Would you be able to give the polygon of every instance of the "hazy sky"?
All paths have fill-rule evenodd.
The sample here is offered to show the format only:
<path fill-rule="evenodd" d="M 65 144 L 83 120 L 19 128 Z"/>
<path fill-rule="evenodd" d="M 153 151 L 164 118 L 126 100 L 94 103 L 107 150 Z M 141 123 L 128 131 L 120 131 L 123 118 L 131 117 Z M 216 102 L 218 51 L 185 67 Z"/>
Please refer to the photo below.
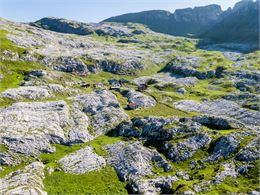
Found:
<path fill-rule="evenodd" d="M 212 4 L 218 4 L 222 6 L 222 9 L 226 9 L 233 6 L 238 0 L 0 0 L 0 17 L 22 22 L 34 21 L 43 17 L 50 16 L 61 17 L 86 22 L 98 22 L 109 17 L 117 15 L 126 13 L 142 11 L 147 10 L 158 9 L 167 10 L 173 12 L 175 9 L 182 8 L 198 6 Z"/>

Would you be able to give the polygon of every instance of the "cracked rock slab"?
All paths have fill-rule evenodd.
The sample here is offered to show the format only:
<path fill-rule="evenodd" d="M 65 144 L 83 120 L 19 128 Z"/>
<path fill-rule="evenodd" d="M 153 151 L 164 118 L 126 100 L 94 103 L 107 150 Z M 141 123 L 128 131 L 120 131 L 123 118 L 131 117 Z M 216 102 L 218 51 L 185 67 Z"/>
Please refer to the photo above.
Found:
<path fill-rule="evenodd" d="M 106 164 L 105 159 L 102 157 L 94 153 L 92 148 L 88 146 L 79 150 L 74 153 L 68 155 L 59 160 L 60 165 L 61 163 L 62 168 L 65 172 L 77 174 L 84 174 L 84 173 L 96 170 L 103 168 Z"/>
<path fill-rule="evenodd" d="M 38 154 L 41 152 L 52 152 L 55 150 L 49 145 L 52 143 L 56 143 L 61 144 L 69 142 L 67 133 L 71 135 L 73 130 L 73 136 L 69 137 L 70 141 L 80 140 L 81 141 L 88 141 L 92 138 L 87 131 L 88 121 L 88 117 L 79 110 L 75 111 L 74 113 L 80 112 L 80 113 L 71 115 L 69 108 L 65 101 L 52 101 L 50 102 L 20 102 L 8 107 L 0 109 L 0 142 L 5 144 L 10 149 L 15 152 L 30 155 Z"/>
<path fill-rule="evenodd" d="M 166 176 L 164 177 L 158 177 L 154 179 L 141 179 L 136 181 L 131 184 L 131 190 L 135 193 L 147 195 L 165 194 L 170 192 L 173 183 L 177 181 L 179 179 L 175 176 Z"/>
<path fill-rule="evenodd" d="M 238 154 L 237 154 L 235 158 L 236 158 L 236 160 L 249 162 L 254 161 L 258 159 L 259 159 L 259 138 L 254 139 L 252 142 L 251 142 L 244 148 L 240 150 Z"/>
<path fill-rule="evenodd" d="M 191 157 L 195 154 L 195 152 L 209 144 L 211 140 L 211 137 L 207 134 L 202 134 L 202 133 L 194 136 L 176 144 L 166 144 L 165 149 L 166 147 L 168 157 L 174 162 L 177 162 L 186 160 Z"/>
<path fill-rule="evenodd" d="M 34 100 L 44 99 L 54 97 L 53 92 L 60 92 L 64 91 L 64 90 L 63 86 L 55 84 L 50 84 L 52 85 L 44 86 L 24 86 L 16 88 L 7 89 L 7 90 L 1 93 L 1 95 L 2 97 L 11 99 L 16 100 L 21 100 L 25 99 Z"/>
<path fill-rule="evenodd" d="M 168 163 L 157 151 L 146 148 L 139 142 L 132 142 L 127 144 L 123 142 L 119 142 L 112 145 L 107 145 L 106 148 L 111 154 L 108 159 L 108 163 L 112 165 L 116 170 L 118 174 L 120 179 L 124 181 L 129 180 L 127 181 L 135 180 L 144 176 L 152 174 L 152 162 L 156 162 L 158 166 L 164 168 L 165 171 L 172 168 Z"/>
<path fill-rule="evenodd" d="M 44 191 L 43 181 L 44 177 L 44 165 L 40 162 L 34 162 L 24 168 L 24 169 L 13 172 L 3 178 L 0 178 L 0 186 L 1 184 L 0 190 L 0 194 L 4 194 L 13 195 L 17 194 L 30 195 L 47 195 L 47 192 Z"/>
<path fill-rule="evenodd" d="M 90 120 L 90 124 L 96 136 L 104 134 L 108 132 L 109 130 L 128 118 L 128 116 L 123 110 L 120 106 L 115 95 L 110 92 L 106 90 L 98 90 L 93 92 L 79 96 L 75 97 L 74 101 L 79 103 L 83 108 L 83 111 L 87 114 L 88 114 Z"/>
<path fill-rule="evenodd" d="M 210 101 L 205 101 L 201 103 L 196 101 L 190 100 L 184 100 L 174 103 L 174 106 L 178 109 L 185 111 L 192 112 L 197 112 L 210 115 L 221 116 L 230 118 L 236 120 L 250 128 L 259 129 L 260 119 L 260 112 L 246 109 L 243 108 L 235 102 L 222 99 L 216 99 L 218 100 Z"/>

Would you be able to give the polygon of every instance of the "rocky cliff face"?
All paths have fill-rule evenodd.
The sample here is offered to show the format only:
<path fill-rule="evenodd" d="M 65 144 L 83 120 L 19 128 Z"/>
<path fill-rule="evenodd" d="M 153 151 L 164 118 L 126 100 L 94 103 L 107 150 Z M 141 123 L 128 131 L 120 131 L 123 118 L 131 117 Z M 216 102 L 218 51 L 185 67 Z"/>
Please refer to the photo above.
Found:
<path fill-rule="evenodd" d="M 210 6 L 200 7 L 195 7 L 194 9 L 190 8 L 184 9 L 177 9 L 172 16 L 173 16 L 177 23 L 178 22 L 188 22 L 193 23 L 191 22 L 199 23 L 203 25 L 209 25 L 210 22 L 215 21 L 217 20 L 222 13 L 223 12 L 220 6 L 218 5 L 208 5 Z"/>
<path fill-rule="evenodd" d="M 227 11 L 226 16 L 222 18 L 222 19 L 199 37 L 206 38 L 215 43 L 228 43 L 239 44 L 237 43 L 249 45 L 248 47 L 252 49 L 259 49 L 259 10 L 260 8 L 259 1 L 246 0 L 239 2 L 235 5 L 233 9 Z"/>
<path fill-rule="evenodd" d="M 247 0 L 243 0 L 235 5 L 233 9 L 229 8 L 227 11 L 222 11 L 220 5 L 211 5 L 200 7 L 181 9 L 177 9 L 173 14 L 165 11 L 149 11 L 131 14 L 126 14 L 106 19 L 107 22 L 119 22 L 124 23 L 131 22 L 135 22 L 147 25 L 150 28 L 155 31 L 173 35 L 184 36 L 191 36 L 200 37 L 202 40 L 200 45 L 211 44 L 226 44 L 217 46 L 221 47 L 245 51 L 259 49 L 259 19 L 258 15 L 259 9 L 259 1 Z"/>
<path fill-rule="evenodd" d="M 114 17 L 104 20 L 107 22 L 125 22 L 123 23 L 131 22 L 135 22 L 144 24 L 151 28 L 154 31 L 166 33 L 174 35 L 180 35 L 197 34 L 202 31 L 207 27 L 211 25 L 212 23 L 218 19 L 222 12 L 221 7 L 217 5 L 210 5 L 203 7 L 195 7 L 194 9 L 190 8 L 184 9 L 178 9 L 173 13 L 168 12 L 159 10 L 149 11 L 132 14 L 126 14 L 119 16 Z"/>

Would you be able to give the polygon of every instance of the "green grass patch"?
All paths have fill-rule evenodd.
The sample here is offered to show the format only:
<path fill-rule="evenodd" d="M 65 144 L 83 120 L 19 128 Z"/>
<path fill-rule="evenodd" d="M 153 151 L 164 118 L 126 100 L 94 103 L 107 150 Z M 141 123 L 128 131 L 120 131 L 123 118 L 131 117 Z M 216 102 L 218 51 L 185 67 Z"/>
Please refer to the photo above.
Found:
<path fill-rule="evenodd" d="M 22 81 L 23 81 L 25 73 L 37 69 L 46 69 L 46 67 L 40 64 L 34 62 L 20 61 L 0 61 L 0 74 L 4 76 L 3 77 L 0 81 L 0 92 L 1 92 L 9 88 L 13 88 L 18 87 L 21 82 Z"/>
<path fill-rule="evenodd" d="M 201 58 L 200 66 L 197 68 L 195 69 L 202 71 L 217 70 L 215 69 L 219 66 L 222 66 L 226 68 L 226 70 L 233 70 L 236 68 L 232 66 L 234 63 L 233 61 L 226 59 L 222 52 L 217 51 L 213 51 L 197 50 L 197 51 L 192 53 L 192 55 L 197 56 Z"/>
<path fill-rule="evenodd" d="M 5 145 L 1 144 L 0 145 L 0 152 L 7 152 L 8 150 L 8 149 Z"/>
<path fill-rule="evenodd" d="M 255 168 L 250 169 L 248 173 L 245 175 L 237 177 L 239 178 L 235 178 L 227 177 L 220 185 L 214 186 L 213 185 L 211 191 L 204 193 L 207 194 L 228 194 L 233 193 L 248 194 L 249 192 L 256 191 L 259 189 L 259 166 L 260 168 L 259 160 L 258 160 L 253 163 L 254 167 Z"/>
<path fill-rule="evenodd" d="M 25 167 L 26 165 L 27 164 L 24 163 L 20 164 L 16 166 L 8 166 L 4 165 L 0 166 L 1 169 L 0 174 L 0 178 L 2 178 L 11 173 L 12 172 L 16 171 Z"/>
<path fill-rule="evenodd" d="M 98 171 L 94 171 L 84 174 L 79 175 L 66 173 L 60 171 L 56 171 L 46 177 L 44 181 L 44 187 L 48 194 L 127 194 L 125 187 L 125 183 L 119 181 L 118 177 L 115 171 L 112 167 L 108 166 Z"/>
<path fill-rule="evenodd" d="M 236 90 L 232 83 L 227 83 L 220 85 L 211 85 L 211 83 L 215 80 L 213 79 L 210 79 L 206 80 L 201 80 L 194 86 L 190 87 L 186 87 L 187 92 L 188 91 L 183 97 L 185 99 L 191 99 L 200 101 L 202 99 L 200 98 L 216 99 L 220 98 L 228 94 L 229 93 L 236 91 Z"/>
<path fill-rule="evenodd" d="M 160 116 L 164 117 L 175 116 L 184 117 L 191 116 L 189 113 L 182 111 L 179 110 L 174 108 L 175 107 L 170 107 L 164 104 L 158 103 L 157 102 L 156 106 L 148 108 L 133 110 L 127 110 L 126 113 L 131 117 L 138 117 L 155 116 Z"/>
<path fill-rule="evenodd" d="M 16 52 L 19 54 L 17 55 L 22 55 L 26 50 L 27 49 L 23 48 L 17 46 L 8 39 L 7 40 L 7 35 L 9 32 L 5 30 L 0 30 L 0 53 L 5 50 L 12 51 L 12 52 Z"/>

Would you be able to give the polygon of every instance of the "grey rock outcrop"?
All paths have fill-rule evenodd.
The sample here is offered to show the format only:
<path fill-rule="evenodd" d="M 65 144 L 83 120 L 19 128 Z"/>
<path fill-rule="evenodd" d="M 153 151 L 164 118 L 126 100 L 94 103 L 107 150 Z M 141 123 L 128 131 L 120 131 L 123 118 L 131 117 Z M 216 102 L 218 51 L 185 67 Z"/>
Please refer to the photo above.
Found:
<path fill-rule="evenodd" d="M 67 105 L 64 101 L 54 101 L 52 102 L 20 102 L 8 107 L 0 109 L 0 141 L 4 143 L 13 151 L 30 155 L 38 154 L 41 152 L 52 152 L 55 150 L 50 145 L 50 143 L 65 143 L 70 141 L 67 138 L 67 133 L 73 130 L 77 132 L 82 131 L 86 131 L 85 136 L 77 138 L 83 141 L 87 141 L 92 139 L 87 130 L 88 122 L 88 117 L 85 115 L 79 118 L 79 114 L 70 115 L 70 111 Z"/>
<path fill-rule="evenodd" d="M 27 155 L 31 155 L 40 154 L 41 152 L 46 153 L 50 153 L 55 152 L 55 148 L 50 145 L 50 142 L 51 138 L 46 135 L 47 136 L 36 135 L 38 134 L 34 135 L 29 135 L 21 137 L 10 137 L 8 136 L 2 137 L 2 142 L 12 151 L 18 153 L 26 154 Z"/>
<path fill-rule="evenodd" d="M 103 168 L 106 164 L 105 159 L 102 157 L 94 153 L 92 148 L 88 146 L 85 147 L 75 152 L 64 157 L 58 161 L 61 165 L 62 168 L 65 172 L 77 174 L 84 174 L 84 173 L 96 170 Z"/>
<path fill-rule="evenodd" d="M 200 131 L 201 125 L 189 119 L 179 119 L 176 117 L 162 118 L 164 117 L 145 117 L 143 118 L 134 118 L 130 121 L 123 122 L 112 131 L 110 133 L 114 136 L 136 137 L 146 141 L 157 142 L 168 141 L 176 136 L 181 134 L 196 133 Z"/>
<path fill-rule="evenodd" d="M 212 154 L 208 159 L 208 161 L 212 161 L 221 159 L 221 158 L 229 155 L 235 152 L 238 147 L 240 144 L 240 143 L 235 137 L 231 135 L 226 135 L 228 136 L 223 136 L 217 140 L 215 146 L 213 148 Z"/>
<path fill-rule="evenodd" d="M 114 95 L 110 92 L 106 90 L 98 90 L 91 93 L 75 97 L 74 101 L 79 103 L 83 108 L 83 111 L 87 114 L 91 116 L 89 116 L 90 122 L 90 126 L 92 126 L 95 135 L 99 135 L 107 133 L 109 130 L 116 126 L 120 123 L 128 118 L 128 116 L 123 110 L 120 106 L 117 100 L 115 95 Z"/>
<path fill-rule="evenodd" d="M 233 177 L 231 178 L 235 178 L 239 175 L 238 174 L 235 169 L 235 165 L 232 163 L 226 163 L 224 165 L 223 164 L 224 170 L 216 174 L 214 183 L 215 185 L 219 185 L 223 180 L 224 182 L 224 179 L 228 176 Z"/>
<path fill-rule="evenodd" d="M 240 129 L 244 127 L 244 124 L 234 119 L 233 119 L 226 117 L 217 116 L 211 115 L 202 115 L 204 116 L 199 116 L 193 117 L 193 120 L 204 125 L 214 129 Z"/>
<path fill-rule="evenodd" d="M 1 93 L 1 95 L 2 97 L 11 99 L 15 100 L 19 100 L 26 99 L 33 100 L 49 98 L 53 97 L 51 90 L 48 90 L 48 87 L 34 86 L 21 86 L 23 87 L 15 88 L 7 89 L 7 90 Z"/>
<path fill-rule="evenodd" d="M 259 159 L 259 148 L 260 150 L 259 143 L 259 138 L 257 138 L 255 139 L 244 148 L 240 150 L 238 154 L 236 155 L 235 159 L 241 161 L 251 162 L 256 160 Z"/>
<path fill-rule="evenodd" d="M 197 70 L 196 68 L 199 67 L 199 62 L 200 64 L 201 59 L 197 57 L 190 56 L 188 57 L 184 57 L 178 58 L 169 63 L 165 68 L 165 71 L 170 72 L 175 74 L 180 75 L 187 77 L 195 77 L 199 79 L 207 79 L 215 77 L 215 72 L 214 70 L 202 71 Z"/>
<path fill-rule="evenodd" d="M 195 112 L 212 115 L 219 116 L 227 117 L 233 119 L 235 119 L 249 128 L 259 129 L 260 119 L 260 113 L 259 111 L 255 111 L 242 108 L 236 103 L 235 102 L 222 99 L 216 99 L 218 100 L 209 101 L 205 101 L 201 103 L 191 100 L 184 100 L 176 102 L 174 104 L 176 108 L 184 111 Z"/>
<path fill-rule="evenodd" d="M 247 93 L 232 93 L 225 96 L 224 99 L 232 101 L 234 101 L 243 107 L 245 107 L 254 110 L 259 111 L 260 109 L 260 96 L 255 94 L 246 92 Z"/>
<path fill-rule="evenodd" d="M 54 69 L 55 70 L 57 70 L 65 72 L 72 72 L 83 73 L 87 73 L 88 71 L 88 66 L 81 60 L 70 56 L 66 56 L 52 57 L 46 56 L 42 61 L 42 63 Z"/>
<path fill-rule="evenodd" d="M 56 84 L 48 84 L 50 85 L 42 86 L 23 86 L 16 88 L 11 88 L 6 90 L 0 94 L 3 98 L 7 98 L 15 100 L 21 100 L 25 99 L 32 100 L 39 100 L 49 98 L 51 98 L 55 96 L 54 93 L 60 93 L 66 91 L 66 90 L 62 85 Z"/>
<path fill-rule="evenodd" d="M 3 151 L 5 152 L 0 152 L 0 165 L 4 165 L 13 166 L 19 165 L 22 161 L 26 159 L 24 155 L 15 153 L 11 151 Z"/>
<path fill-rule="evenodd" d="M 172 184 L 178 180 L 179 179 L 175 176 L 166 176 L 164 177 L 158 177 L 154 179 L 140 179 L 135 181 L 130 184 L 130 188 L 133 193 L 135 193 L 147 195 L 163 194 L 167 194 L 171 192 Z"/>
<path fill-rule="evenodd" d="M 68 33 L 82 35 L 87 35 L 92 34 L 95 32 L 99 35 L 101 36 L 108 35 L 116 37 L 125 36 L 131 36 L 130 31 L 130 29 L 121 27 L 121 28 L 115 26 L 115 27 L 104 24 L 90 23 L 77 22 L 77 21 L 62 19 L 64 18 L 47 17 L 39 20 L 33 23 L 29 23 L 33 26 L 39 27 L 58 32 L 64 33 Z"/>
<path fill-rule="evenodd" d="M 151 175 L 152 173 L 152 162 L 156 163 L 158 167 L 162 167 L 167 172 L 171 167 L 163 157 L 156 151 L 148 149 L 142 146 L 141 142 L 135 142 L 127 143 L 119 142 L 112 145 L 107 145 L 106 148 L 111 154 L 108 159 L 108 163 L 112 165 L 116 170 L 118 174 L 120 179 L 124 181 L 128 181 L 135 180 L 144 176 Z"/>
<path fill-rule="evenodd" d="M 44 191 L 43 181 L 44 177 L 44 166 L 42 163 L 38 162 L 34 162 L 24 168 L 24 169 L 11 173 L 3 178 L 0 178 L 0 182 L 1 186 L 0 191 L 1 194 L 8 194 L 12 195 L 19 194 L 26 194 L 43 195 L 47 195 L 47 192 Z"/>
<path fill-rule="evenodd" d="M 174 162 L 184 161 L 193 156 L 193 154 L 200 149 L 201 149 L 209 144 L 211 140 L 210 136 L 207 134 L 196 134 L 196 135 L 192 137 L 178 143 L 177 144 L 165 143 L 164 148 L 167 152 L 167 154 L 168 158 L 172 160 Z"/>

